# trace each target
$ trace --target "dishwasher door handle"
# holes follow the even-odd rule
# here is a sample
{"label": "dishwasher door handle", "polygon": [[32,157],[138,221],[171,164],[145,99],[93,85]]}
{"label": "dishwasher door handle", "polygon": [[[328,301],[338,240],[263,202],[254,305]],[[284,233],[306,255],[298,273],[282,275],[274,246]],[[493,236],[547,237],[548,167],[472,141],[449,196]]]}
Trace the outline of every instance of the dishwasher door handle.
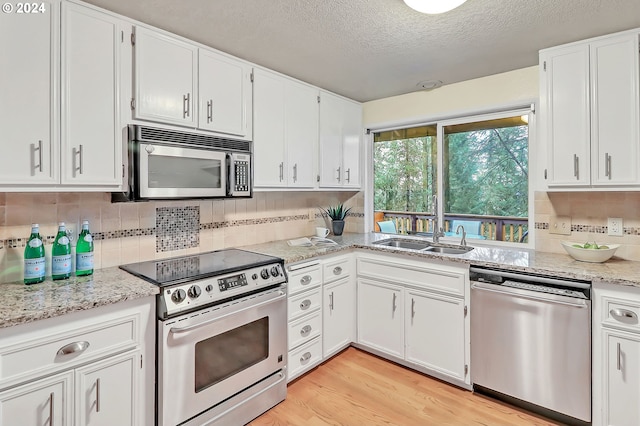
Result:
{"label": "dishwasher door handle", "polygon": [[573,307],[580,308],[587,308],[589,306],[586,300],[540,292],[522,289],[512,288],[494,284],[484,283],[473,281],[471,287],[473,289],[491,292],[504,295],[524,298],[536,301],[541,301]]}

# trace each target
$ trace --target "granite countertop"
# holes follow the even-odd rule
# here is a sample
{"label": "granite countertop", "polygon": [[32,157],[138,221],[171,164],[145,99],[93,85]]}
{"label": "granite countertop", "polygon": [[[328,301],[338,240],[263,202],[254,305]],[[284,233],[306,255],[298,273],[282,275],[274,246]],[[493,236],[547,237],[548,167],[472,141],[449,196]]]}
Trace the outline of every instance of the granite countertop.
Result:
{"label": "granite countertop", "polygon": [[159,293],[159,288],[116,267],[94,270],[94,275],[81,277],[73,277],[67,280],[55,281],[47,280],[41,284],[25,285],[21,283],[9,283],[1,285],[2,291],[0,311],[0,328],[9,327],[37,320],[55,317],[76,311],[80,311],[111,304],[155,295]]}
{"label": "granite countertop", "polygon": [[[384,253],[396,253],[415,257],[445,259],[449,261],[507,270],[594,281],[603,281],[614,284],[640,287],[640,262],[624,260],[614,257],[603,263],[591,263],[574,260],[567,254],[540,252],[528,249],[506,248],[473,243],[474,250],[462,255],[454,255],[440,254],[388,247],[373,244],[374,241],[389,238],[390,235],[372,233],[370,234],[344,234],[338,237],[330,236],[338,246],[320,247],[290,247],[285,240],[241,247],[245,249],[284,258],[286,263],[292,263],[353,248],[369,250]],[[395,235],[393,237],[403,238]]]}

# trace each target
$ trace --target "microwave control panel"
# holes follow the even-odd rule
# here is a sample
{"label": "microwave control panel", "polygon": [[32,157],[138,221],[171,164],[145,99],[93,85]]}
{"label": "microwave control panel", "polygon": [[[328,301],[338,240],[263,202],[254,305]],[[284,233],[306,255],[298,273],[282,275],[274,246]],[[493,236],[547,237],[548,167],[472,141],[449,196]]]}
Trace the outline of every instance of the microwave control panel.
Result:
{"label": "microwave control panel", "polygon": [[245,195],[250,196],[251,192],[251,186],[250,182],[251,176],[250,159],[250,155],[234,153],[235,154],[231,154],[231,168],[232,176],[231,195],[236,196],[240,196]]}

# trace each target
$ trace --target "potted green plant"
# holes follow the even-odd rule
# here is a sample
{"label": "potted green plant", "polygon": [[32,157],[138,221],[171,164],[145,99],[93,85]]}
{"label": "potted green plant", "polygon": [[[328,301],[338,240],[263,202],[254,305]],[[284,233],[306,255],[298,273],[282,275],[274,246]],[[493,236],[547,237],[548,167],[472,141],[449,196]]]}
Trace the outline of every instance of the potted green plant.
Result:
{"label": "potted green plant", "polygon": [[329,218],[332,220],[332,224],[333,234],[337,236],[342,235],[344,228],[344,220],[351,208],[345,208],[342,203],[337,204],[339,205],[329,207],[324,210]]}

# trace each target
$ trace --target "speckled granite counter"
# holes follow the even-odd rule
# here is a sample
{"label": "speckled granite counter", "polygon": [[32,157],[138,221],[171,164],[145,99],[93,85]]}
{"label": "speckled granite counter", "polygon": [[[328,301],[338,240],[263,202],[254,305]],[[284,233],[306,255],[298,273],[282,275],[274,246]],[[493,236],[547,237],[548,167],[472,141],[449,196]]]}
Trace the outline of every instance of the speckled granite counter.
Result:
{"label": "speckled granite counter", "polygon": [[437,258],[479,266],[498,268],[508,270],[551,275],[567,278],[590,280],[600,280],[615,284],[640,287],[640,262],[623,260],[615,257],[604,263],[589,263],[577,261],[566,254],[540,252],[526,249],[512,249],[472,244],[476,249],[462,255],[454,255],[438,254],[407,249],[392,248],[373,244],[376,240],[389,238],[389,234],[345,234],[339,237],[329,236],[339,244],[329,247],[290,247],[285,240],[255,245],[245,246],[241,248],[284,258],[286,263],[292,263],[315,257],[353,248],[363,249],[387,253],[401,253],[405,255],[426,258]]}
{"label": "speckled granite counter", "polygon": [[159,288],[126,272],[114,267],[94,271],[93,276],[83,277],[73,277],[68,280],[56,281],[46,281],[40,284],[26,285],[19,283],[9,283],[1,285],[2,293],[0,311],[0,328],[8,327],[34,321],[63,315],[71,312],[85,310],[97,307],[158,294]]}

